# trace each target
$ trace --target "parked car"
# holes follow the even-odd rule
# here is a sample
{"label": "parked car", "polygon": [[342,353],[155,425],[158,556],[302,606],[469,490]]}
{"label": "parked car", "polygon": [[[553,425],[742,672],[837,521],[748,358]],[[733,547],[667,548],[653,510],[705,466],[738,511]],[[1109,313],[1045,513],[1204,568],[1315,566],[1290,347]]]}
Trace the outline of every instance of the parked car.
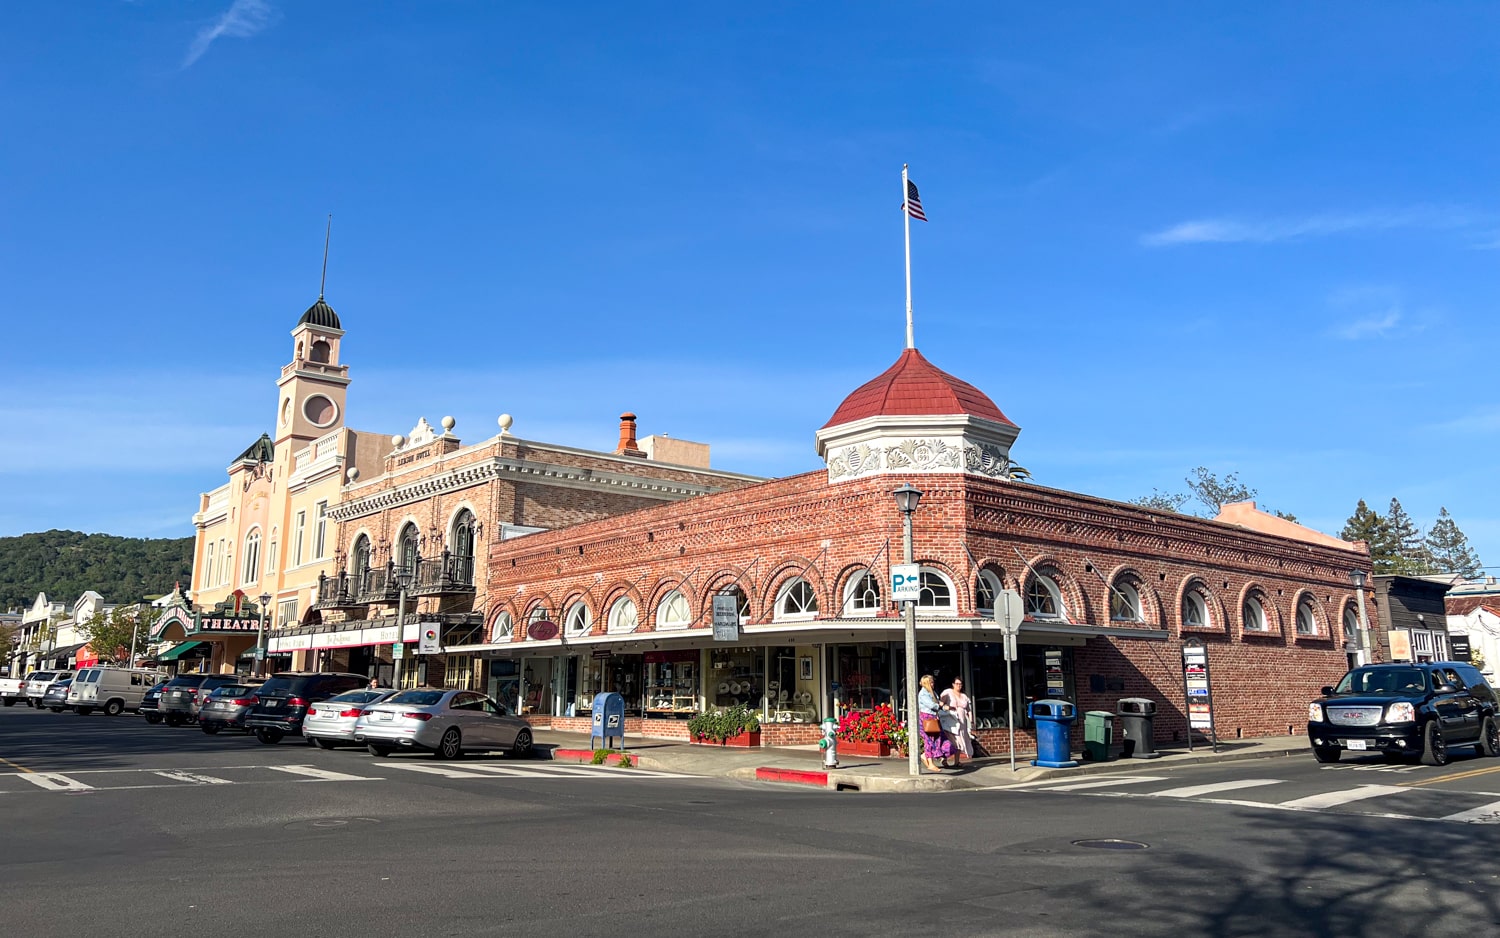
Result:
{"label": "parked car", "polygon": [[1426,662],[1367,665],[1348,672],[1336,687],[1323,687],[1323,699],[1309,704],[1308,733],[1314,756],[1320,762],[1337,762],[1344,751],[1373,752],[1419,760],[1428,765],[1447,765],[1452,746],[1473,745],[1484,756],[1500,756],[1500,700],[1479,671],[1467,662]]}
{"label": "parked car", "polygon": [[260,742],[267,744],[279,743],[285,735],[301,733],[308,706],[367,684],[369,677],[349,673],[297,672],[279,672],[264,682],[258,694],[258,701],[245,720],[245,725],[253,731]]}
{"label": "parked car", "polygon": [[208,693],[217,687],[239,683],[241,678],[233,674],[216,674],[190,673],[176,676],[167,682],[157,703],[158,712],[169,726],[178,726],[198,719],[202,699],[207,697]]}
{"label": "parked car", "polygon": [[73,679],[69,678],[53,681],[48,687],[41,699],[40,706],[55,713],[61,713],[66,707],[66,701]]}
{"label": "parked car", "polygon": [[91,667],[79,671],[74,679],[66,702],[68,707],[81,715],[87,715],[97,708],[102,709],[106,715],[115,716],[126,710],[138,709],[147,690],[164,679],[164,675],[150,670],[107,667]]}
{"label": "parked car", "polygon": [[302,732],[309,744],[319,748],[330,749],[340,744],[354,744],[354,731],[357,720],[366,707],[385,700],[399,692],[392,689],[366,688],[343,693],[309,707],[303,723]]}
{"label": "parked car", "polygon": [[163,719],[158,706],[160,697],[165,687],[167,682],[163,681],[147,689],[138,708],[138,712],[150,724],[159,724]]}
{"label": "parked car", "polygon": [[29,676],[25,683],[25,692],[29,701],[33,707],[40,707],[42,698],[48,688],[56,681],[73,677],[74,672],[67,670],[58,670],[54,671],[38,671]]}
{"label": "parked car", "polygon": [[506,706],[474,691],[426,689],[400,691],[384,702],[367,707],[357,720],[354,735],[356,741],[365,744],[372,755],[383,757],[398,749],[432,751],[439,759],[455,759],[468,751],[506,750],[511,757],[525,757],[531,753],[533,738],[529,724]]}
{"label": "parked car", "polygon": [[200,727],[205,734],[214,735],[225,729],[235,729],[248,733],[244,720],[257,701],[258,684],[237,683],[220,686],[210,691],[201,706],[198,718]]}
{"label": "parked car", "polygon": [[25,694],[25,682],[30,675],[0,679],[0,700],[6,708],[12,706],[17,702],[29,702]]}

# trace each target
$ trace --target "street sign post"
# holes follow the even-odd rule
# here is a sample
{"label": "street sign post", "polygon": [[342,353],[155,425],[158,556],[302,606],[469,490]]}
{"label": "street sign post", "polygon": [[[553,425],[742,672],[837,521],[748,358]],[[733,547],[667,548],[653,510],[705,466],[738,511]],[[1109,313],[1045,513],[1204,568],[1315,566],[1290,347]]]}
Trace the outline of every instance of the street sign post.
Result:
{"label": "street sign post", "polygon": [[1010,769],[1015,772],[1015,709],[1013,695],[1013,664],[1018,658],[1018,636],[1025,609],[1020,594],[1011,590],[1003,590],[995,599],[995,615],[1001,629],[1004,640],[1004,656],[1006,663],[1006,682],[1007,724],[1009,728]]}
{"label": "street sign post", "polygon": [[892,584],[891,589],[891,597],[894,602],[918,602],[920,598],[920,564],[896,564],[891,567]]}

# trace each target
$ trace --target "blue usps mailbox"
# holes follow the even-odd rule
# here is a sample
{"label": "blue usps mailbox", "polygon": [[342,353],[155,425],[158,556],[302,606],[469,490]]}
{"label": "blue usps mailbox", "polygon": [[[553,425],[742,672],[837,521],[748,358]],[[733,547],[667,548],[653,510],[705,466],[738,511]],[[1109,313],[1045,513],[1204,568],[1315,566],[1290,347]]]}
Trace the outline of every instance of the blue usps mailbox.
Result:
{"label": "blue usps mailbox", "polygon": [[592,725],[590,747],[595,749],[594,740],[599,740],[599,748],[612,748],[608,741],[612,736],[619,741],[615,748],[623,749],[624,721],[624,699],[619,693],[600,693],[595,695],[592,705]]}

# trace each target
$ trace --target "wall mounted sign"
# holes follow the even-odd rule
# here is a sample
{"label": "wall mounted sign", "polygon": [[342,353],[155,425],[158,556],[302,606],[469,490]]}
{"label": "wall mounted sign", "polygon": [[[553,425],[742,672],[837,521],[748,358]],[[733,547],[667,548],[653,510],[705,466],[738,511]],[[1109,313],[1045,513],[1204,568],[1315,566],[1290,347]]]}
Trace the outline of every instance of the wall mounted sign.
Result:
{"label": "wall mounted sign", "polygon": [[1208,650],[1201,639],[1191,638],[1184,642],[1182,650],[1184,696],[1189,725],[1188,740],[1190,752],[1192,747],[1192,733],[1197,731],[1210,738],[1215,752],[1217,751],[1217,740],[1213,717],[1213,709]]}
{"label": "wall mounted sign", "polygon": [[558,638],[559,630],[557,624],[548,620],[539,620],[529,624],[527,628],[527,634],[530,639],[538,641],[548,641]]}
{"label": "wall mounted sign", "polygon": [[898,564],[891,567],[891,599],[896,602],[918,602],[920,598],[920,566],[916,564]]}
{"label": "wall mounted sign", "polygon": [[740,620],[737,595],[729,594],[714,595],[712,608],[713,622],[713,637],[715,641],[737,642],[740,638]]}
{"label": "wall mounted sign", "polygon": [[440,628],[437,624],[423,623],[418,638],[418,654],[437,654],[442,652]]}
{"label": "wall mounted sign", "polygon": [[1449,638],[1450,649],[1453,660],[1467,662],[1472,661],[1472,652],[1470,638],[1467,634],[1456,634],[1450,633]]}
{"label": "wall mounted sign", "polygon": [[1391,656],[1393,660],[1412,661],[1411,634],[1409,630],[1392,630],[1388,633]]}

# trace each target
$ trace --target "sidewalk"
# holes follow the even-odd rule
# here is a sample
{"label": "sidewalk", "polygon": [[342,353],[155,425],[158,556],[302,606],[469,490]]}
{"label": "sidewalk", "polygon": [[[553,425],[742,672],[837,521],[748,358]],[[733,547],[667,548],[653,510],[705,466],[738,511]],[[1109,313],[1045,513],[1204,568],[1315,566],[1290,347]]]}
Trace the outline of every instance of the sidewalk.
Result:
{"label": "sidewalk", "polygon": [[[906,759],[855,758],[842,760],[841,769],[824,771],[821,752],[814,747],[745,749],[695,745],[667,740],[626,737],[626,747],[642,768],[706,776],[768,781],[788,781],[848,791],[877,792],[944,791],[999,787],[1088,774],[1146,771],[1197,764],[1304,755],[1309,747],[1305,736],[1286,736],[1221,742],[1217,754],[1208,745],[1196,745],[1191,753],[1183,743],[1160,748],[1161,759],[1116,759],[1097,763],[1081,762],[1077,768],[1056,769],[1035,767],[1018,753],[1014,774],[1010,768],[1008,755],[981,758],[940,774],[909,775]],[[588,735],[537,730],[538,755],[549,757],[552,750],[589,750]]]}

